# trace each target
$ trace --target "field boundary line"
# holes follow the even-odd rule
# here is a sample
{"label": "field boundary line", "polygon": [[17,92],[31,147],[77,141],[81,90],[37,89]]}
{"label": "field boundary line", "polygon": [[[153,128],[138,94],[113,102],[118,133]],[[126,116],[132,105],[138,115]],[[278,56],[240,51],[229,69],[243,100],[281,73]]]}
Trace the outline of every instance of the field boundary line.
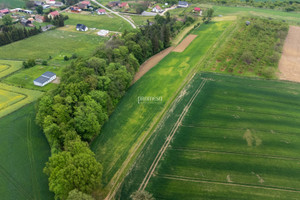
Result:
{"label": "field boundary line", "polygon": [[25,196],[27,200],[31,200],[33,199],[31,195],[27,192],[25,188],[19,184],[15,178],[14,178],[6,171],[4,167],[0,165],[0,174],[4,175],[2,177],[6,178],[6,180],[7,180],[15,187],[18,192]]}
{"label": "field boundary line", "polygon": [[205,153],[218,154],[229,154],[234,155],[249,156],[253,156],[257,157],[266,158],[282,160],[299,161],[300,161],[300,158],[286,157],[270,155],[262,154],[258,154],[246,153],[242,153],[226,151],[218,151],[208,150],[194,149],[190,148],[172,147],[171,151],[172,150],[178,151],[193,152]]}
{"label": "field boundary line", "polygon": [[178,119],[174,125],[169,135],[165,141],[165,142],[161,148],[153,162],[148,171],[144,179],[139,188],[139,190],[144,190],[146,187],[156,168],[158,164],[165,152],[180,125],[181,125],[182,121],[189,110],[189,109],[198,95],[199,94],[206,83],[207,80],[205,78],[201,83],[197,90],[191,98],[183,110]]}
{"label": "field boundary line", "polygon": [[158,177],[174,180],[185,181],[189,182],[202,183],[208,183],[221,185],[225,185],[241,187],[253,188],[260,189],[265,189],[269,190],[278,191],[289,192],[300,193],[300,190],[293,188],[284,188],[273,186],[263,186],[247,184],[237,183],[233,183],[218,181],[209,180],[205,180],[194,178],[181,176],[169,175],[158,175]]}
{"label": "field boundary line", "polygon": [[0,73],[1,73],[11,68],[12,66],[8,64],[6,64],[0,63],[0,65],[3,65],[8,67],[0,71]]}
{"label": "field boundary line", "polygon": [[[241,130],[245,131],[248,129],[233,127],[228,127],[230,128],[226,127],[226,128],[221,126],[217,127],[218,126],[209,126],[194,124],[182,124],[182,127],[193,128],[210,128],[214,129],[231,130]],[[293,135],[296,136],[300,135],[297,133],[290,133],[275,131],[276,134]],[[270,130],[256,129],[255,130],[255,131],[265,133],[271,133]]]}
{"label": "field boundary line", "polygon": [[213,106],[209,106],[205,108],[207,109],[205,110],[212,111],[220,111],[233,112],[237,112],[245,114],[250,114],[267,115],[273,117],[278,117],[276,116],[283,117],[292,118],[296,119],[300,118],[300,114],[299,117],[295,116],[287,115],[267,113],[260,112],[246,111],[235,109],[236,110],[232,109],[229,109],[215,108]]}

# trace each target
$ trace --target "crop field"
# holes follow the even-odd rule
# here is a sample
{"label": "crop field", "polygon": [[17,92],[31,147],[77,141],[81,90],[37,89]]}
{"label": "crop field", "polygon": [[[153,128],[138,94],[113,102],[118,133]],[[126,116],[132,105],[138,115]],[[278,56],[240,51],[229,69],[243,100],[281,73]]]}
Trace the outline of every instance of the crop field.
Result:
{"label": "crop field", "polygon": [[[135,151],[139,146],[141,140],[145,138],[154,121],[159,119],[160,114],[162,113],[170,100],[175,97],[178,89],[191,71],[195,68],[207,52],[226,30],[231,30],[232,22],[225,21],[201,26],[191,33],[199,35],[182,53],[172,52],[161,61],[130,88],[119,104],[107,123],[103,127],[100,134],[91,145],[92,150],[94,151],[98,160],[102,163],[104,168],[103,173],[103,183],[107,188],[111,188],[110,181],[118,176],[116,174],[118,170],[123,167],[129,162],[127,158],[133,156]],[[138,103],[138,97],[162,97],[162,101],[153,104],[149,103]]]}
{"label": "crop field", "polygon": [[223,18],[218,15],[229,16],[235,15],[240,16],[257,16],[276,19],[280,20],[284,20],[289,23],[292,24],[296,25],[300,25],[300,14],[297,12],[288,12],[275,10],[258,8],[240,7],[221,6],[204,4],[193,4],[193,6],[186,8],[182,8],[171,10],[169,11],[171,15],[184,16],[182,15],[190,13],[193,9],[195,5],[196,6],[203,8],[213,8],[214,10],[214,15],[218,17],[215,18]]}
{"label": "crop field", "polygon": [[72,25],[76,26],[78,24],[83,24],[90,28],[105,29],[111,31],[123,32],[126,28],[128,30],[132,29],[131,25],[130,24],[119,17],[118,17],[114,15],[107,16],[109,15],[90,15],[78,14],[68,13],[69,19],[65,21],[66,26],[67,25]]}
{"label": "crop field", "polygon": [[53,83],[49,83],[49,84],[43,87],[35,86],[33,83],[33,81],[45,72],[50,71],[54,73],[59,77],[61,76],[64,66],[50,66],[52,65],[46,66],[41,65],[37,65],[35,66],[27,69],[23,69],[12,75],[8,77],[3,80],[3,83],[7,83],[7,84],[25,88],[30,89],[45,91],[51,90],[57,86],[57,84]]}
{"label": "crop field", "polygon": [[298,199],[300,192],[300,171],[299,167],[300,139],[298,123],[300,119],[300,105],[298,101],[300,94],[299,84],[294,83],[245,78],[206,73],[196,75],[193,80],[184,91],[183,97],[179,96],[158,127],[138,158],[132,170],[126,178],[120,193],[124,199],[137,189],[145,189],[154,195],[155,199],[210,199],[254,199],[258,200],[291,199]]}
{"label": "crop field", "polygon": [[86,56],[92,53],[92,52],[99,44],[107,39],[103,37],[89,35],[80,33],[76,33],[67,31],[56,30],[52,30],[29,38],[19,41],[0,47],[0,59],[26,60],[30,58],[36,58],[46,59],[50,56],[54,57],[60,55],[67,55],[75,53],[79,56]]}
{"label": "crop field", "polygon": [[30,104],[7,116],[0,118],[0,125],[1,129],[0,134],[0,189],[1,199],[10,200],[40,200],[38,199],[49,200],[54,199],[54,195],[48,191],[48,186],[47,177],[42,171],[46,161],[50,155],[50,148],[41,130],[35,123],[35,113],[34,104]]}
{"label": "crop field", "polygon": [[0,60],[0,79],[18,70],[22,68],[22,62],[18,61],[2,60]]}
{"label": "crop field", "polygon": [[0,6],[1,4],[5,5],[4,7],[14,8],[19,7],[24,7],[25,3],[24,0],[0,0]]}
{"label": "crop field", "polygon": [[42,95],[42,92],[31,90],[26,89],[12,86],[1,83],[0,84],[0,118],[10,113],[19,109],[25,105],[35,101]]}

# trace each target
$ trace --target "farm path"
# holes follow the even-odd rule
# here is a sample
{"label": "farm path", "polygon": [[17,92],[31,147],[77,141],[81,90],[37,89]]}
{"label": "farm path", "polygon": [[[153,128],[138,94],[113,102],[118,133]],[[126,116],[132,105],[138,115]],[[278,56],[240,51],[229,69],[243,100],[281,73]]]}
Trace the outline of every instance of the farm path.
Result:
{"label": "farm path", "polygon": [[152,68],[154,67],[166,56],[174,49],[174,47],[170,47],[166,49],[153,56],[144,62],[140,67],[139,71],[135,74],[132,84],[133,84],[137,81]]}
{"label": "farm path", "polygon": [[294,26],[290,26],[289,30],[288,35],[284,44],[282,56],[279,63],[279,69],[280,71],[279,78],[283,80],[287,80],[296,82],[300,82],[300,27]]}
{"label": "farm path", "polygon": [[131,26],[135,29],[136,29],[136,26],[133,22],[121,15],[119,13],[112,10],[106,7],[102,4],[100,3],[96,0],[92,0],[93,2],[107,10],[116,15],[122,18],[129,23],[130,23]]}

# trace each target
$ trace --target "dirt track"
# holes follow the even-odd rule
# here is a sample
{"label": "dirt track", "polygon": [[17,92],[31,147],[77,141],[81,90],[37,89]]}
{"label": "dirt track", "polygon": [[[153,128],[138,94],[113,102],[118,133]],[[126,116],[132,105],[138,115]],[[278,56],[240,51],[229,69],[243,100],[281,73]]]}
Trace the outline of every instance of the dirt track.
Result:
{"label": "dirt track", "polygon": [[172,51],[177,52],[183,52],[189,45],[197,36],[198,35],[193,35],[191,34],[189,35]]}
{"label": "dirt track", "polygon": [[300,27],[292,26],[290,26],[289,32],[283,47],[283,53],[279,63],[279,69],[280,71],[279,78],[283,80],[288,80],[298,82],[300,82]]}
{"label": "dirt track", "polygon": [[138,80],[153,67],[156,65],[166,56],[174,49],[174,47],[170,47],[153,56],[143,63],[140,67],[139,71],[136,73],[134,78],[132,84],[136,82]]}

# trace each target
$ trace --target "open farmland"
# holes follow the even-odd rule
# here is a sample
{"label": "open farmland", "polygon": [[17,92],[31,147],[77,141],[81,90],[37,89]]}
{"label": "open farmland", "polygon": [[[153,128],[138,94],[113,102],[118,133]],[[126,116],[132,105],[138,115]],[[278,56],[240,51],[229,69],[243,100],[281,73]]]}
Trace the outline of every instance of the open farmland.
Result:
{"label": "open farmland", "polygon": [[122,199],[126,199],[135,190],[144,188],[151,193],[158,199],[229,199],[248,199],[265,200],[284,199],[289,200],[298,198],[300,193],[299,169],[300,137],[299,133],[300,109],[299,99],[300,93],[299,85],[295,83],[262,80],[219,75],[215,74],[198,74],[177,99],[160,124],[139,156],[131,172],[126,178],[121,191]]}
{"label": "open farmland", "polygon": [[0,60],[0,79],[18,70],[22,68],[22,62],[18,61],[2,60]]}
{"label": "open farmland", "polygon": [[38,91],[21,88],[8,85],[1,83],[0,84],[0,118],[10,113],[19,109],[25,105],[35,101],[44,93]]}
{"label": "open farmland", "polygon": [[42,171],[46,161],[50,155],[50,149],[46,140],[41,130],[35,123],[35,113],[34,104],[30,104],[7,116],[0,118],[0,125],[1,129],[0,134],[0,189],[1,199],[10,200],[50,200],[54,199],[53,194],[49,192],[48,187],[47,177]]}
{"label": "open farmland", "polygon": [[90,28],[105,29],[111,31],[123,32],[126,28],[128,30],[132,29],[132,28],[129,23],[126,22],[122,19],[121,18],[114,15],[86,15],[82,14],[66,13],[69,17],[69,19],[64,23],[67,25],[72,25],[76,26],[78,24],[83,24]]}
{"label": "open farmland", "polygon": [[[199,63],[214,44],[221,38],[225,30],[228,31],[232,30],[232,22],[227,21],[200,26],[191,33],[199,36],[181,53],[172,52],[162,60],[161,60],[157,66],[153,68],[132,86],[120,102],[114,113],[110,116],[110,120],[104,125],[99,136],[94,141],[91,146],[96,155],[96,158],[102,163],[104,168],[103,173],[103,182],[108,188],[112,187],[112,178],[117,184],[118,178],[122,177],[122,171],[117,172],[120,168],[126,171],[126,167],[132,157],[139,146],[141,141],[146,137],[149,130],[154,124],[155,120],[159,120],[159,116],[162,114],[169,103],[174,97],[188,75]],[[155,104],[138,104],[138,97],[144,97],[147,96],[162,97],[163,101]]]}
{"label": "open farmland", "polygon": [[[255,17],[250,18],[246,17],[238,21],[235,33],[230,37],[228,37],[226,42],[214,52],[209,61],[203,64],[203,70],[210,70],[212,71],[230,73],[238,75],[257,76],[268,78],[275,78],[278,67],[279,60],[281,56],[282,48],[285,39],[288,32],[288,24],[279,21],[263,19]],[[250,25],[246,25],[246,21],[250,21]]]}
{"label": "open farmland", "polygon": [[90,54],[99,44],[107,39],[103,37],[89,35],[80,33],[76,33],[67,31],[56,30],[53,30],[19,41],[0,47],[0,59],[3,59],[26,60],[30,58],[38,59],[36,58],[46,59],[50,56],[54,57],[60,55],[69,55],[75,53],[80,56],[86,56]]}

